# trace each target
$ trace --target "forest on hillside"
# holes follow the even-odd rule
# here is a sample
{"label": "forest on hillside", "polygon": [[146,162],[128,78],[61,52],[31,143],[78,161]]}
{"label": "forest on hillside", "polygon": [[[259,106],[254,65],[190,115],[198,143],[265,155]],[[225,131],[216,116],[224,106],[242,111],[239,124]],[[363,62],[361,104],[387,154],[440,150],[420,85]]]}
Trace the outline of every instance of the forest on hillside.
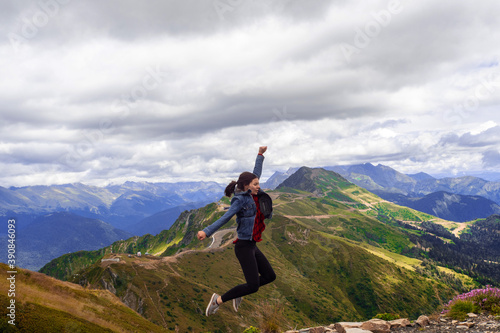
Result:
{"label": "forest on hillside", "polygon": [[477,221],[467,232],[462,234],[460,238],[455,236],[442,226],[429,222],[425,222],[419,225],[425,232],[407,224],[403,223],[397,223],[402,227],[415,230],[417,233],[410,233],[410,240],[415,244],[421,244],[420,248],[416,247],[405,251],[404,254],[412,257],[424,259],[430,259],[443,266],[452,269],[457,272],[467,274],[483,285],[500,285],[500,215],[492,215],[486,219]]}

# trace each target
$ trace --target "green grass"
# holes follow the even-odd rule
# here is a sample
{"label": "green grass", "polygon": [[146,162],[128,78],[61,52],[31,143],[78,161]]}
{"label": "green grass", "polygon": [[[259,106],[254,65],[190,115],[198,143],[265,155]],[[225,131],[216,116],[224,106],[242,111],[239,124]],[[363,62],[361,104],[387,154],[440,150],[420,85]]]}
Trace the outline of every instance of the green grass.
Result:
{"label": "green grass", "polygon": [[29,302],[18,304],[16,310],[16,325],[14,326],[8,323],[8,318],[3,312],[8,303],[8,298],[0,294],[0,305],[2,309],[0,312],[2,316],[0,319],[0,331],[8,333],[13,332],[74,332],[76,331],[94,333],[108,332],[112,333],[113,330],[97,325],[84,319],[73,316],[66,312],[53,309]]}
{"label": "green grass", "polygon": [[[117,297],[106,290],[95,290],[85,289],[78,285],[60,281],[40,273],[28,271],[18,268],[16,276],[16,324],[13,328],[7,321],[6,311],[9,300],[6,295],[0,295],[0,327],[2,332],[74,332],[80,330],[84,332],[164,332],[162,328],[145,319],[122,303]],[[0,264],[0,289],[8,290],[7,286],[6,273],[8,269],[5,264]]]}
{"label": "green grass", "polygon": [[115,286],[117,297],[143,299],[142,314],[153,323],[172,329],[176,326],[183,332],[190,328],[201,328],[213,332],[237,331],[242,327],[260,327],[263,316],[262,302],[266,300],[278,301],[283,304],[283,331],[292,327],[304,327],[341,321],[355,321],[369,319],[379,313],[397,313],[407,317],[417,317],[421,314],[431,312],[439,305],[439,299],[453,296],[455,292],[441,283],[418,275],[369,252],[358,244],[337,236],[307,228],[293,220],[278,215],[269,223],[259,247],[268,257],[278,276],[276,281],[255,294],[245,297],[239,315],[235,316],[230,306],[223,306],[218,313],[218,318],[204,317],[203,312],[210,295],[214,292],[222,293],[244,280],[232,247],[211,251],[191,252],[167,261],[151,258],[125,258],[123,262],[103,265],[98,263],[80,274],[79,278],[87,280],[93,289],[102,286],[103,280]]}
{"label": "green grass", "polygon": [[[409,231],[402,229],[395,223],[395,219],[421,222],[435,217],[385,202],[373,194],[346,181],[338,175],[319,170],[315,172],[316,194],[289,188],[269,192],[274,198],[274,215],[272,221],[266,221],[267,227],[259,247],[268,257],[278,276],[276,281],[255,294],[245,297],[237,317],[229,305],[221,307],[216,317],[203,317],[206,303],[213,292],[223,293],[244,280],[232,246],[210,251],[204,250],[211,242],[210,238],[201,242],[196,239],[196,232],[217,220],[225,212],[215,203],[199,209],[184,212],[169,230],[154,236],[148,235],[118,242],[105,249],[56,259],[44,268],[47,273],[67,279],[73,276],[72,281],[88,283],[92,288],[102,288],[104,283],[114,288],[117,295],[154,324],[173,330],[177,327],[180,331],[199,330],[215,332],[240,331],[242,327],[260,327],[259,319],[264,317],[262,302],[266,300],[283,304],[281,330],[345,321],[367,320],[378,314],[395,313],[405,317],[416,318],[423,313],[431,313],[438,308],[442,299],[448,299],[457,294],[457,289],[444,283],[440,276],[420,274],[416,269],[422,262],[401,255],[414,246],[409,240]],[[111,247],[114,253],[140,251],[161,254],[154,258],[129,258],[123,254],[121,263],[101,264],[99,258],[110,255]],[[229,204],[228,198],[224,198],[220,203]],[[234,219],[224,227],[235,225]],[[230,241],[229,235],[223,240]]]}

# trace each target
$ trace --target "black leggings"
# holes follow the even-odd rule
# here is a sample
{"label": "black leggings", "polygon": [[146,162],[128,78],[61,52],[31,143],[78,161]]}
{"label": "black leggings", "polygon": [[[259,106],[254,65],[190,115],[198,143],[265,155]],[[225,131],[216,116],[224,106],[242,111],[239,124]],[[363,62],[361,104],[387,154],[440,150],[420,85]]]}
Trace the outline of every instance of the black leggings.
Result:
{"label": "black leggings", "polygon": [[233,288],[221,296],[223,302],[257,292],[259,287],[274,281],[276,279],[276,275],[268,260],[264,255],[257,247],[255,241],[238,240],[235,246],[235,253],[240,263],[247,283],[239,285]]}

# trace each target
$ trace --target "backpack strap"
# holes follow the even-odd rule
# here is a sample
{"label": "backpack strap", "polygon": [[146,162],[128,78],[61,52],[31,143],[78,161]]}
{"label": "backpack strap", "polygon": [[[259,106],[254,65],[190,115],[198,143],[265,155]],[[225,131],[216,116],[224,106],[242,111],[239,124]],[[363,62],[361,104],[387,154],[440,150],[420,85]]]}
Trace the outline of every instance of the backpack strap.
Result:
{"label": "backpack strap", "polygon": [[259,202],[260,210],[266,219],[270,219],[272,216],[273,207],[272,206],[272,200],[270,196],[266,193],[263,191],[259,191],[259,193],[257,194]]}

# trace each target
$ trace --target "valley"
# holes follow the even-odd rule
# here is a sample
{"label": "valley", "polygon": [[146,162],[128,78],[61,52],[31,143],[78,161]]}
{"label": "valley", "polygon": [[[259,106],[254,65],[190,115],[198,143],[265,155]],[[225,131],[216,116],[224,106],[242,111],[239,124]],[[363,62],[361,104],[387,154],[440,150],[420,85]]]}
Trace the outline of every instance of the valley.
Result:
{"label": "valley", "polygon": [[[265,316],[264,309],[280,307],[282,330],[345,321],[367,320],[379,313],[397,313],[403,317],[414,318],[421,314],[437,311],[440,305],[460,292],[479,286],[484,281],[494,281],[499,266],[486,261],[499,262],[495,245],[488,245],[489,255],[479,244],[495,233],[500,217],[477,221],[478,229],[473,223],[461,237],[469,236],[469,241],[457,239],[447,228],[456,230],[456,224],[385,200],[330,171],[319,169],[302,168],[270,193],[274,203],[273,219],[269,220],[259,247],[269,259],[278,276],[275,282],[246,297],[238,314],[229,306],[223,306],[216,316],[204,317],[204,308],[212,292],[223,292],[244,280],[232,246],[235,224],[234,219],[220,229],[213,239],[197,240],[196,233],[222,216],[229,203],[228,197],[194,210],[184,211],[172,226],[156,235],[136,236],[115,242],[98,250],[69,253],[51,261],[39,271],[43,273],[80,286],[86,290],[107,290],[133,311],[153,324],[168,331],[197,332],[239,332],[250,326],[259,326]],[[462,255],[456,245],[468,249]],[[487,244],[496,244],[496,238],[490,238]]]}

